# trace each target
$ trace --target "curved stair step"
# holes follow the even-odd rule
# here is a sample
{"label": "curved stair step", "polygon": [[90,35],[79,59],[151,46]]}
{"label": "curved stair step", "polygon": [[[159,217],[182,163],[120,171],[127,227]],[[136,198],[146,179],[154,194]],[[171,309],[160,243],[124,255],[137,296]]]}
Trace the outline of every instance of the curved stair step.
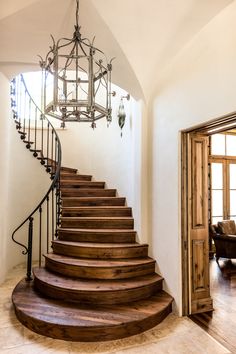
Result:
{"label": "curved stair step", "polygon": [[116,195],[116,189],[109,189],[85,188],[63,188],[65,187],[61,188],[61,193],[62,197],[70,196],[73,197],[115,197]]}
{"label": "curved stair step", "polygon": [[162,321],[171,311],[172,298],[162,290],[148,299],[127,304],[111,306],[86,305],[70,303],[66,303],[59,300],[48,299],[34,289],[31,282],[27,282],[23,279],[14,289],[12,298],[18,320],[31,330],[39,334],[48,336],[52,338],[73,341],[80,341],[87,342],[113,340],[122,338],[142,332],[153,327]]}
{"label": "curved stair step", "polygon": [[62,166],[61,169],[62,174],[63,173],[72,174],[76,174],[78,170],[74,168],[68,167],[66,167]]}
{"label": "curved stair step", "polygon": [[60,240],[78,242],[106,243],[134,243],[136,236],[136,231],[132,230],[120,229],[119,230],[115,229],[79,229],[59,228],[57,231],[59,241]]}
{"label": "curved stair step", "polygon": [[156,274],[141,276],[133,278],[117,280],[103,280],[91,279],[73,278],[65,276],[49,271],[45,268],[33,268],[34,278],[34,283],[37,289],[43,294],[49,297],[66,301],[75,301],[89,304],[93,303],[102,304],[119,304],[127,302],[136,301],[147,298],[153,295],[158,291],[162,289],[162,277]]}
{"label": "curved stair step", "polygon": [[73,242],[69,241],[53,240],[52,243],[53,252],[57,254],[65,255],[75,257],[102,259],[113,258],[129,258],[148,257],[148,244],[143,244],[141,245],[137,243],[101,243]]}
{"label": "curved stair step", "polygon": [[62,181],[70,180],[77,181],[91,181],[92,177],[92,175],[75,174],[67,173],[62,171],[60,174],[61,180]]}
{"label": "curved stair step", "polygon": [[75,217],[100,216],[104,217],[105,216],[111,216],[115,217],[126,216],[132,217],[132,208],[123,206],[97,206],[95,207],[63,207],[62,210],[62,217],[71,217],[69,216]]}
{"label": "curved stair step", "polygon": [[51,271],[64,275],[72,277],[92,279],[123,279],[149,274],[153,274],[155,271],[155,261],[149,257],[145,258],[137,259],[123,259],[111,260],[113,259],[103,260],[79,259],[66,256],[59,255],[52,253],[44,255],[46,260],[45,267]]}
{"label": "curved stair step", "polygon": [[73,207],[80,206],[124,206],[126,202],[126,198],[122,197],[62,197],[62,207],[66,207],[73,206]]}
{"label": "curved stair step", "polygon": [[99,188],[104,189],[105,185],[105,182],[89,181],[65,180],[62,179],[60,183],[61,188],[87,188],[85,189],[92,188]]}
{"label": "curved stair step", "polygon": [[98,228],[107,229],[133,229],[134,225],[134,221],[132,217],[61,217],[61,227],[66,228],[81,228],[100,229]]}

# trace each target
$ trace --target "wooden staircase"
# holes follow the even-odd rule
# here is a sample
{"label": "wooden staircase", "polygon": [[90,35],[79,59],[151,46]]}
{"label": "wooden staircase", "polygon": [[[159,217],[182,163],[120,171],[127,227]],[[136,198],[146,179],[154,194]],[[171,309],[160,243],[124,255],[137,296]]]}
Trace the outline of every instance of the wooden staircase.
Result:
{"label": "wooden staircase", "polygon": [[61,188],[62,204],[61,225],[58,230],[56,239],[52,241],[52,253],[45,254],[45,266],[33,269],[34,281],[22,280],[16,287],[13,292],[12,298],[16,314],[20,322],[30,329],[40,334],[54,338],[73,341],[102,341],[122,338],[142,332],[160,323],[171,311],[172,298],[162,290],[162,277],[155,273],[155,261],[148,257],[148,245],[135,242],[136,233],[131,209],[125,205],[125,198],[117,197],[115,189],[105,189],[105,183],[92,181],[92,176],[77,174],[77,170],[63,167],[61,171]]}

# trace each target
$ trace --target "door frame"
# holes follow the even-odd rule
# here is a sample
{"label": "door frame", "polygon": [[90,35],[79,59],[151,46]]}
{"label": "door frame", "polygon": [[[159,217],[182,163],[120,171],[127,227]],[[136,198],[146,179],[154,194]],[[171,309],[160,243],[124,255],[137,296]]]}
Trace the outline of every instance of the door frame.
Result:
{"label": "door frame", "polygon": [[[193,282],[190,276],[191,255],[190,248],[190,243],[189,220],[192,216],[188,206],[188,202],[190,197],[189,192],[189,186],[191,175],[189,172],[188,163],[189,159],[188,142],[190,134],[209,136],[213,134],[219,133],[236,128],[236,112],[234,112],[220,117],[181,131],[181,203],[181,256],[182,262],[181,266],[182,274],[182,315],[191,315],[191,307],[190,303],[191,299],[191,290],[193,287]],[[205,307],[205,311],[210,311],[209,303],[203,304],[203,309]]]}

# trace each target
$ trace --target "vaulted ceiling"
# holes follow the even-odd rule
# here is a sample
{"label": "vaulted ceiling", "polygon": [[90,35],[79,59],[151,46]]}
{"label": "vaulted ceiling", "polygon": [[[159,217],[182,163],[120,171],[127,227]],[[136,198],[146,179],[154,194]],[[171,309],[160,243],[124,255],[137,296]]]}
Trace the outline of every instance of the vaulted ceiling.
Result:
{"label": "vaulted ceiling", "polygon": [[[136,97],[148,99],[157,84],[160,74],[186,44],[214,17],[234,0],[80,0],[80,23],[82,27],[82,35],[92,39],[96,34],[96,45],[106,53],[108,58],[117,57],[114,63],[113,78],[114,82],[127,90]],[[38,60],[37,54],[45,55],[51,43],[50,34],[57,38],[71,36],[73,32],[75,5],[75,0],[0,0],[0,70],[10,77],[20,71],[37,70]]]}

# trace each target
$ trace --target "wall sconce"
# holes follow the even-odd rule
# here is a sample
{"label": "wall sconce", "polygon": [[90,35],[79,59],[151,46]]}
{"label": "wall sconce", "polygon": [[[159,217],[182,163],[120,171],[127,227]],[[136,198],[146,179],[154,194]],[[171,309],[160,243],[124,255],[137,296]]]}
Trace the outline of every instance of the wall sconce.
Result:
{"label": "wall sconce", "polygon": [[126,114],[125,112],[123,99],[127,99],[128,102],[130,99],[130,94],[125,95],[127,96],[121,96],[121,98],[118,111],[117,115],[118,117],[118,123],[121,130],[121,138],[122,136],[122,130],[125,123]]}

